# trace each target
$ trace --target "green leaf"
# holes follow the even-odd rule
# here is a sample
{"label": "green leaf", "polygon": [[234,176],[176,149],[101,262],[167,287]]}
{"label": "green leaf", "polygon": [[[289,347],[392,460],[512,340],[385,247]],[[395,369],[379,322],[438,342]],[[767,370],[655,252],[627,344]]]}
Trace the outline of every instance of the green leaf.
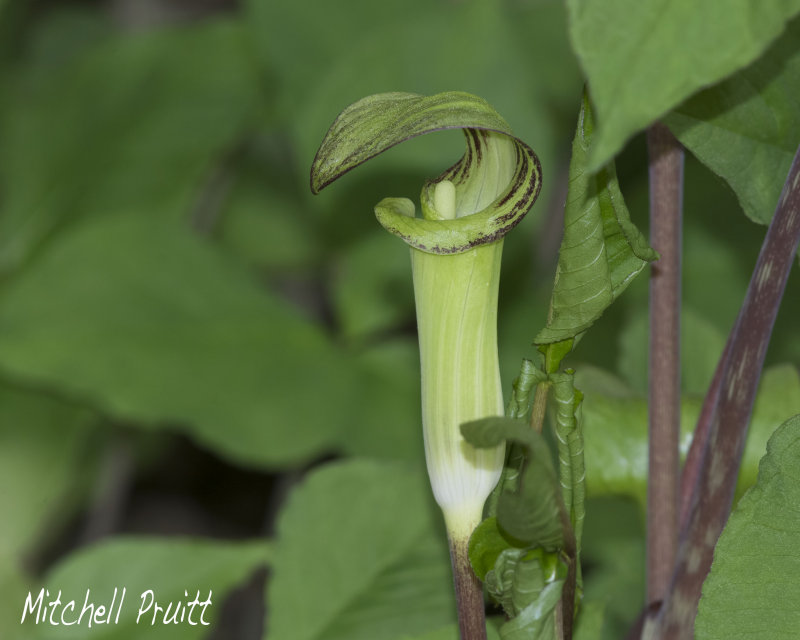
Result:
{"label": "green leaf", "polygon": [[96,471],[94,443],[96,416],[84,408],[55,399],[49,394],[13,387],[2,381],[0,385],[0,486],[5,487],[0,493],[0,512],[7,514],[0,525],[0,628],[9,634],[9,640],[29,640],[30,630],[19,627],[21,608],[30,587],[26,559],[52,544],[83,505],[89,493],[89,483]]}
{"label": "green leaf", "polygon": [[279,519],[273,576],[268,587],[268,637],[283,640],[386,640],[427,633],[453,621],[455,609],[445,537],[433,523],[434,513],[423,470],[410,471],[400,465],[359,461],[327,465],[314,472],[293,493]]}
{"label": "green leaf", "polygon": [[575,631],[573,636],[574,640],[601,640],[605,621],[605,604],[601,602],[584,602],[581,606],[576,621]]}
{"label": "green leaf", "polygon": [[423,439],[420,424],[420,372],[418,347],[412,339],[396,340],[385,341],[365,349],[354,349],[345,355],[357,371],[359,397],[358,406],[353,407],[341,440],[344,451],[355,456],[389,458],[419,461],[424,459]]}
{"label": "green leaf", "polygon": [[509,541],[503,534],[498,525],[497,518],[493,516],[482,521],[473,532],[470,538],[468,551],[470,563],[475,574],[481,581],[485,581],[486,575],[495,565],[501,552],[513,546],[513,541]]}
{"label": "green leaf", "polygon": [[[24,62],[26,74],[52,74],[53,67],[70,64],[76,56],[80,55],[106,38],[111,37],[117,34],[110,16],[94,7],[62,3],[39,15],[26,26],[26,41]],[[17,7],[9,12],[11,18],[18,20],[25,18],[19,9],[21,3],[16,2]],[[9,25],[4,23],[3,28],[8,29]]]}
{"label": "green leaf", "polygon": [[217,220],[213,230],[223,245],[254,267],[282,272],[296,270],[314,265],[320,254],[320,243],[309,216],[296,200],[281,192],[271,181],[275,176],[268,175],[275,170],[269,163],[258,164],[251,161],[236,169],[235,182],[216,216]]}
{"label": "green leaf", "polygon": [[489,594],[500,603],[508,616],[514,618],[520,615],[531,605],[536,603],[542,596],[544,591],[553,584],[559,584],[559,594],[566,574],[566,567],[560,561],[559,556],[555,553],[545,553],[541,547],[532,550],[517,548],[506,548],[499,554],[493,568],[487,573],[485,582]]}
{"label": "green leaf", "polygon": [[30,580],[16,567],[0,565],[0,627],[4,632],[4,640],[30,640],[30,631],[19,624],[21,615],[20,606],[25,600],[31,587]]}
{"label": "green leaf", "polygon": [[[746,293],[752,270],[763,240],[763,234],[757,232],[750,221],[741,216],[726,219],[724,225],[710,225],[701,223],[701,211],[717,211],[719,206],[728,211],[735,211],[736,203],[731,193],[710,173],[705,179],[706,185],[703,189],[699,183],[704,172],[702,166],[690,155],[687,159],[687,187],[693,182],[697,214],[687,218],[684,233],[682,290],[685,301],[690,307],[726,336],[730,331]],[[689,177],[689,172],[694,173],[694,179]]]}
{"label": "green leaf", "polygon": [[[403,636],[401,640],[460,640],[459,629],[457,624],[451,624],[431,632],[420,635],[408,636]],[[492,624],[487,623],[487,640],[500,640],[499,633]]]}
{"label": "green leaf", "polygon": [[708,167],[723,178],[735,192],[744,211],[752,220],[765,224],[771,220],[784,182],[800,140],[800,52],[796,44],[800,38],[800,20],[794,19],[788,26],[784,34],[755,62],[723,82],[697,94],[668,114],[664,121],[683,144]]}
{"label": "green leaf", "polygon": [[[109,608],[117,588],[114,624],[92,626],[91,632],[87,634],[87,618],[79,625],[68,626],[34,625],[35,618],[27,617],[23,624],[35,638],[54,640],[85,637],[124,640],[144,635],[155,640],[204,638],[217,621],[227,592],[265,565],[271,557],[271,549],[267,541],[227,542],[212,540],[169,538],[118,537],[111,541],[80,549],[68,556],[46,575],[39,587],[32,590],[32,598],[36,598],[41,588],[47,589],[52,599],[60,592],[63,605],[75,600],[75,614],[67,610],[65,620],[79,616],[89,589],[89,602]],[[187,610],[185,623],[163,624],[163,614],[152,625],[156,602],[165,609],[170,602],[174,614],[178,602],[185,606],[199,596],[199,603],[210,597],[212,602],[206,608],[202,618],[212,626],[190,625]],[[151,600],[148,591],[152,591],[153,606],[143,613],[137,625],[138,614]],[[197,623],[200,619],[201,607],[196,606],[193,619]]]}
{"label": "green leaf", "polygon": [[644,604],[646,559],[643,505],[638,505],[631,500],[619,497],[604,497],[587,500],[586,532],[583,538],[582,559],[584,570],[584,589],[583,598],[576,622],[576,636],[582,633],[586,617],[597,620],[589,611],[602,608],[602,627],[587,629],[590,637],[601,631],[603,640],[618,640],[625,637]]}
{"label": "green leaf", "polygon": [[800,512],[797,508],[800,498],[800,486],[797,481],[800,470],[800,414],[784,423],[769,440],[766,454],[759,465],[758,482],[741,500],[731,515],[715,549],[714,560],[708,577],[704,583],[695,625],[697,640],[743,637],[754,639],[795,638],[800,622],[800,610],[793,604],[800,601],[800,584],[797,579],[800,565]]}
{"label": "green leaf", "polygon": [[555,631],[554,611],[559,602],[564,581],[560,580],[548,584],[541,592],[536,600],[520,612],[518,616],[503,625],[500,629],[501,640],[558,640]]}
{"label": "green leaf", "polygon": [[570,37],[589,83],[598,118],[598,140],[589,160],[588,170],[594,171],[610,160],[632,134],[646,127],[698,90],[715,83],[756,59],[783,30],[785,22],[800,9],[798,0],[731,0],[722,7],[714,0],[675,0],[657,3],[622,0],[568,0]]}
{"label": "green leaf", "polygon": [[800,373],[794,365],[785,364],[769,367],[763,371],[757,396],[755,400],[749,433],[742,460],[736,491],[740,494],[756,482],[760,461],[767,450],[768,439],[786,417],[800,412]]}
{"label": "green leaf", "polygon": [[645,238],[632,223],[619,188],[613,163],[594,174],[590,173],[587,166],[590,150],[593,146],[593,115],[585,95],[572,148],[569,189],[565,209],[565,229],[560,251],[547,325],[535,338],[535,344],[554,343],[574,338],[591,326],[603,312],[622,292],[647,263],[657,258],[657,254],[648,246]]}
{"label": "green leaf", "polygon": [[0,513],[8,514],[0,525],[0,565],[15,564],[37,544],[49,542],[48,535],[57,530],[65,517],[69,517],[85,495],[87,481],[93,469],[92,438],[96,417],[86,409],[57,400],[48,395],[13,387],[2,381],[0,385],[0,486],[7,488],[0,492]]}
{"label": "green leaf", "polygon": [[[461,253],[477,246],[496,242],[521,221],[538,196],[541,185],[541,168],[538,158],[530,147],[512,134],[509,126],[485,100],[467,93],[452,91],[427,97],[416,94],[395,92],[372,95],[355,102],[339,114],[320,145],[311,167],[311,189],[315,194],[350,170],[405,140],[443,129],[463,129],[468,148],[461,160],[434,179],[426,182],[421,194],[422,218],[415,218],[413,202],[404,198],[385,198],[375,208],[376,218],[386,229],[413,247],[427,253],[440,254]],[[446,216],[435,207],[434,191],[439,183],[446,180],[455,184],[455,214]]]}
{"label": "green leaf", "polygon": [[356,339],[380,332],[395,329],[403,323],[414,317],[414,296],[410,281],[408,251],[391,236],[376,228],[376,232],[348,247],[336,261],[334,268],[333,298],[337,319],[345,338]]}
{"label": "green leaf", "polygon": [[502,529],[514,538],[528,546],[541,546],[548,550],[560,549],[564,539],[563,523],[568,521],[563,505],[550,451],[541,435],[534,431],[522,420],[507,418],[487,418],[463,424],[461,428],[464,438],[472,445],[481,448],[495,447],[504,441],[520,444],[526,451],[526,462],[521,477],[519,489],[515,492],[504,492],[499,496],[497,510],[497,519]]}
{"label": "green leaf", "polygon": [[[646,500],[647,451],[647,404],[645,399],[631,394],[615,395],[593,392],[591,380],[587,384],[584,377],[576,382],[586,391],[583,406],[587,493],[592,496],[612,494],[629,495],[644,504]],[[763,454],[768,438],[787,416],[800,412],[800,376],[794,366],[783,365],[768,368],[763,373],[753,413],[736,491],[740,494],[754,481],[758,461]],[[691,442],[691,437],[701,405],[700,398],[684,397],[682,401],[681,420],[681,454],[685,456]]]}
{"label": "green leaf", "polygon": [[[557,552],[548,553],[542,548],[522,548],[519,542],[508,539],[499,526],[494,516],[485,520],[476,528],[470,540],[469,551],[470,561],[478,577],[485,583],[489,594],[502,606],[508,617],[514,621],[500,628],[501,636],[526,632],[530,634],[541,632],[552,624],[551,613],[560,596],[567,570]],[[552,591],[555,584],[558,595],[554,600]],[[527,637],[539,637],[534,634]]]}
{"label": "green leaf", "polygon": [[452,624],[430,632],[424,633],[420,635],[407,636],[403,636],[401,640],[460,640],[459,629],[457,624]]}
{"label": "green leaf", "polygon": [[5,143],[0,148],[0,187],[3,193],[3,211],[0,220],[0,270],[20,264],[45,237],[74,217],[108,213],[123,206],[156,216],[184,217],[198,196],[198,187],[214,163],[227,153],[253,121],[262,99],[259,76],[251,58],[241,23],[219,19],[187,28],[111,36],[60,64],[23,63],[4,92],[10,102],[0,115],[0,135]]}
{"label": "green leaf", "polygon": [[63,235],[0,292],[0,368],[20,379],[35,380],[82,399],[123,420],[139,422],[145,427],[178,427],[222,455],[250,465],[287,465],[338,446],[352,411],[358,377],[315,325],[255,283],[248,272],[170,220],[156,220],[136,214],[89,219]]}

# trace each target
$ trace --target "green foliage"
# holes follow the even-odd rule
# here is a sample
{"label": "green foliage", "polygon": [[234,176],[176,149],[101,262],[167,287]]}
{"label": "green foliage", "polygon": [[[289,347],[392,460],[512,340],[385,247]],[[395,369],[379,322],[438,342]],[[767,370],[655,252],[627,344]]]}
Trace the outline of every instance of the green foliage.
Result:
{"label": "green foliage", "polygon": [[545,373],[535,365],[533,361],[526,358],[522,362],[519,375],[514,380],[512,384],[512,394],[506,412],[508,417],[520,419],[524,419],[528,412],[531,398],[539,384],[546,381],[547,377]]}
{"label": "green foliage", "polygon": [[706,640],[736,637],[761,638],[790,638],[795,636],[800,620],[800,611],[792,604],[800,600],[800,587],[796,578],[800,567],[800,514],[797,509],[800,492],[797,481],[800,470],[800,414],[783,424],[772,436],[767,445],[767,452],[760,464],[757,483],[741,500],[729,519],[717,545],[711,570],[704,584],[696,621],[696,638]]}
{"label": "green foliage", "polygon": [[589,170],[596,170],[611,159],[631,135],[646,127],[698,90],[721,80],[733,72],[755,60],[782,31],[787,20],[800,10],[797,0],[771,0],[764,2],[749,0],[733,0],[722,7],[714,0],[681,0],[665,3],[639,3],[626,0],[568,0],[570,34],[573,45],[589,82],[598,117],[598,140],[589,160]]}
{"label": "green foliage", "polygon": [[50,544],[74,510],[85,502],[95,465],[93,439],[97,417],[87,409],[2,383],[0,389],[0,484],[4,489],[0,494],[0,512],[7,514],[0,525],[0,629],[19,631],[19,607],[27,594],[29,578],[25,558],[43,544]]}
{"label": "green foliage", "polygon": [[485,583],[490,596],[502,606],[508,617],[513,619],[503,624],[499,630],[501,638],[552,638],[554,608],[560,598],[565,577],[566,569],[557,553],[547,553],[540,547],[531,549],[517,546],[518,542],[507,539],[498,526],[496,518],[491,517],[483,521],[475,531],[470,542],[470,561],[479,578]]}
{"label": "green foliage", "polygon": [[19,604],[25,602],[30,586],[28,577],[18,568],[8,565],[2,565],[0,569],[0,609],[0,626],[8,635],[3,637],[9,640],[30,640],[27,630],[19,624],[20,620],[20,611]]}
{"label": "green foliage", "polygon": [[[213,227],[213,234],[228,251],[241,258],[253,269],[271,272],[295,274],[303,272],[319,262],[324,245],[308,211],[279,186],[283,178],[273,155],[279,152],[273,139],[259,137],[248,152],[239,154],[215,171],[211,178],[212,206],[199,211],[198,226]],[[213,206],[214,197],[220,201],[218,212]]]}
{"label": "green foliage", "polygon": [[[459,635],[458,624],[452,624],[428,633],[420,635],[408,636],[403,636],[402,640],[459,640]],[[487,640],[500,640],[499,632],[490,623],[487,627]]]}
{"label": "green foliage", "polygon": [[575,640],[600,640],[602,637],[603,626],[605,617],[605,606],[599,603],[591,603],[583,605],[577,618],[575,632],[574,636]]}
{"label": "green foliage", "polygon": [[418,426],[420,418],[419,352],[418,347],[412,340],[393,339],[385,341],[356,351],[349,356],[360,373],[358,379],[359,401],[357,407],[353,407],[341,438],[341,447],[350,455],[367,457],[374,456],[419,461],[423,455],[423,445]]}
{"label": "green foliage", "polygon": [[547,552],[541,547],[526,545],[504,533],[494,516],[483,521],[475,530],[470,540],[469,551],[470,562],[477,576],[485,583],[489,595],[502,606],[508,617],[514,619],[500,626],[501,638],[513,638],[525,632],[529,638],[548,638],[552,633],[554,608],[560,597],[567,569],[557,552]]}
{"label": "green foliage", "polygon": [[542,436],[529,428],[525,421],[509,418],[488,418],[464,424],[461,428],[465,439],[471,444],[479,448],[488,448],[496,446],[504,441],[521,445],[525,450],[526,465],[520,475],[517,491],[503,492],[498,499],[497,520],[502,530],[524,545],[533,547],[541,546],[549,550],[560,549],[564,540],[563,525],[565,514],[557,477],[553,467],[550,452]]}
{"label": "green foliage", "polygon": [[454,607],[445,541],[434,525],[435,512],[420,469],[411,470],[399,465],[355,461],[328,465],[313,473],[292,494],[279,519],[272,576],[267,601],[270,637],[288,640],[387,640],[435,630],[452,620]]}
{"label": "green foliage", "polygon": [[[122,587],[127,591],[119,611],[119,620],[114,624],[92,626],[90,637],[121,640],[145,635],[160,640],[203,638],[210,627],[202,625],[172,625],[159,622],[152,626],[154,607],[143,614],[137,625],[138,612],[151,600],[144,593],[152,589],[154,600],[166,608],[167,603],[173,603],[173,613],[178,601],[185,604],[194,600],[199,589],[199,602],[206,601],[210,590],[212,601],[202,619],[213,624],[217,620],[228,592],[268,562],[272,556],[270,544],[262,541],[242,542],[172,538],[119,537],[113,541],[101,543],[81,550],[53,568],[42,580],[42,585],[34,590],[34,599],[43,585],[54,599],[61,590],[62,604],[75,599],[79,614],[88,588],[93,597],[89,600],[109,607],[116,587],[121,599]],[[24,624],[30,638],[52,640],[88,637],[86,623],[67,627],[42,624],[35,627],[29,617]],[[194,611],[194,622],[199,621],[200,609]],[[70,619],[72,612],[67,612],[66,620]]]}
{"label": "green foliage", "polygon": [[495,565],[502,552],[514,545],[514,540],[507,537],[499,527],[496,516],[492,516],[482,521],[473,532],[469,544],[469,560],[475,574],[481,581],[485,581],[486,575]]}
{"label": "green foliage", "polygon": [[[545,350],[551,374],[587,326],[576,383],[582,389],[588,490],[582,600],[577,616],[577,640],[622,638],[642,604],[645,553],[640,510],[646,491],[646,278],[638,278],[624,297],[617,296],[652,256],[635,227],[646,224],[647,179],[642,138],[617,155],[626,140],[659,117],[715,176],[686,156],[682,451],[727,332],[733,322],[763,233],[738,213],[734,193],[749,219],[768,222],[800,134],[797,0],[641,3],[618,0],[403,1],[318,3],[248,0],[238,10],[176,25],[134,25],[93,3],[30,3],[0,0],[0,349],[0,636],[5,640],[84,637],[86,630],[19,626],[20,607],[29,589],[50,583],[80,593],[128,585],[128,599],[151,587],[173,601],[207,584],[216,606],[254,570],[268,563],[266,638],[286,639],[458,640],[447,555],[439,520],[423,482],[419,375],[407,251],[360,214],[385,194],[400,194],[457,160],[464,147],[460,134],[444,132],[402,144],[343,180],[338,191],[311,198],[307,178],[314,151],[338,110],[366,95],[389,91],[468,91],[488,100],[535,149],[545,170],[539,205],[506,244],[498,326],[506,393],[534,326],[544,326],[567,183],[569,224],[560,274]],[[269,526],[279,521],[274,543],[131,537],[115,534],[98,545],[83,547],[78,537],[108,488],[97,464],[119,430],[170,460],[171,431],[187,434],[213,464],[269,485]],[[778,610],[795,594],[794,458],[795,419],[774,435],[758,486],[743,500],[725,532],[698,618],[698,637],[777,637],[795,610]],[[470,548],[472,565],[518,618],[494,617],[489,638],[553,637],[552,614],[562,583],[545,569],[555,556],[529,547],[543,539],[558,547],[559,495],[549,452],[526,425],[475,434],[489,442],[503,432],[516,440],[503,511],[477,529]],[[755,482],[756,466],[775,427],[800,410],[799,282],[791,278],[768,359],[790,363],[765,370],[737,487],[740,493]],[[149,480],[149,457],[137,456],[122,531],[138,525],[132,516]],[[569,175],[570,138],[583,79],[594,101],[596,127],[577,131]],[[268,496],[249,504],[223,474],[210,478],[225,503],[259,515]],[[568,292],[567,273],[602,252],[604,275],[586,268],[581,288]],[[147,628],[148,637],[203,637],[195,627]],[[91,635],[129,640],[143,634],[127,622]],[[509,412],[524,418],[531,400],[522,388]],[[168,491],[184,491],[178,464]],[[301,481],[284,504],[281,487]],[[170,512],[170,525],[185,525],[179,509]],[[114,8],[168,3],[113,2]],[[345,458],[318,468],[329,456]]]}
{"label": "green foliage", "polygon": [[551,374],[555,407],[555,433],[557,441],[560,484],[565,506],[570,516],[570,521],[574,532],[578,553],[580,549],[585,511],[585,470],[583,434],[578,411],[584,395],[574,387],[574,372],[568,369],[567,372]]}
{"label": "green foliage", "polygon": [[0,269],[5,270],[20,264],[47,236],[76,217],[126,210],[177,218],[193,203],[198,185],[213,164],[236,143],[262,104],[257,71],[249,57],[240,23],[217,21],[191,30],[106,38],[68,58],[55,68],[46,60],[32,59],[3,91],[11,98],[0,112],[0,166],[0,184],[4,197],[0,228]]}
{"label": "green foliage", "polygon": [[402,324],[413,313],[414,307],[412,288],[405,286],[409,279],[409,259],[406,251],[399,250],[395,239],[384,233],[371,235],[349,246],[337,260],[335,266],[333,287],[334,305],[343,336],[355,340],[381,332],[391,330]]}
{"label": "green foliage", "polygon": [[560,251],[547,325],[535,338],[537,345],[564,341],[578,336],[594,323],[608,306],[615,300],[649,261],[656,259],[657,255],[647,244],[646,240],[631,221],[617,182],[613,162],[593,175],[589,170],[588,164],[593,143],[594,122],[588,99],[584,97],[573,145],[570,166],[570,185],[565,211],[565,229]]}
{"label": "green foliage", "polygon": [[0,485],[7,488],[0,493],[0,512],[14,515],[3,519],[0,528],[0,567],[16,562],[20,556],[42,540],[49,530],[57,528],[60,521],[85,497],[87,480],[92,470],[92,438],[97,417],[85,408],[42,396],[31,391],[0,384],[0,435],[3,445],[0,449]]}
{"label": "green foliage", "polygon": [[554,610],[560,599],[567,571],[559,555],[567,538],[573,536],[548,448],[542,436],[531,429],[524,421],[510,418],[489,418],[461,425],[465,440],[478,447],[491,447],[506,439],[523,455],[524,466],[513,482],[504,484],[497,501],[497,516],[484,520],[471,536],[469,548],[470,561],[476,573],[486,584],[489,594],[500,604],[511,619],[499,628],[502,639],[541,638],[554,638]]}
{"label": "green foliage", "polygon": [[[544,552],[541,548],[530,550],[515,548],[506,548],[498,556],[493,567],[484,577],[488,591],[502,606],[509,617],[514,618],[519,616],[530,606],[542,598],[547,599],[549,591],[555,590],[560,594],[566,572],[557,555]],[[547,588],[548,593],[543,593]]]}
{"label": "green foliage", "polygon": [[560,600],[563,581],[555,581],[544,587],[534,601],[525,608],[514,618],[500,628],[500,635],[503,640],[527,640],[531,638],[538,640],[557,640],[554,621],[555,613],[555,608]]}
{"label": "green foliage", "polygon": [[[582,554],[584,595],[578,615],[576,633],[580,634],[585,622],[584,617],[592,618],[591,609],[603,608],[603,617],[600,637],[604,640],[617,640],[626,636],[644,604],[645,592],[645,568],[646,554],[644,534],[644,514],[640,506],[628,499],[607,496],[587,499],[586,527],[582,547]],[[598,629],[590,629],[595,634]]]}
{"label": "green foliage", "polygon": [[[350,396],[355,389],[352,369],[342,369],[339,354],[325,342],[320,330],[285,303],[259,289],[236,264],[171,221],[148,219],[135,214],[97,218],[78,226],[5,289],[0,314],[0,365],[18,377],[43,379],[93,403],[120,418],[139,421],[145,426],[168,422],[179,425],[209,447],[247,464],[288,464],[332,446],[341,438]],[[311,389],[327,409],[324,422],[318,419],[316,406],[305,401]]]}
{"label": "green foliage", "polygon": [[[587,491],[592,495],[623,494],[636,498],[644,505],[646,498],[647,452],[647,405],[645,399],[622,386],[611,391],[605,375],[590,370],[580,375],[577,384],[584,390],[583,425],[586,450]],[[768,438],[786,416],[800,411],[800,377],[794,366],[784,365],[769,368],[763,373],[752,417],[738,484],[739,495],[754,482],[758,461],[763,454]],[[701,405],[700,398],[685,397],[682,404],[681,419],[681,451],[684,456],[691,442],[691,436]]]}
{"label": "green foliage", "polygon": [[784,34],[758,59],[723,82],[702,91],[671,112],[664,120],[681,142],[706,165],[723,178],[735,192],[745,213],[756,222],[767,223],[771,220],[784,182],[800,140],[800,54],[796,46],[800,35],[800,20],[796,19],[789,23]]}

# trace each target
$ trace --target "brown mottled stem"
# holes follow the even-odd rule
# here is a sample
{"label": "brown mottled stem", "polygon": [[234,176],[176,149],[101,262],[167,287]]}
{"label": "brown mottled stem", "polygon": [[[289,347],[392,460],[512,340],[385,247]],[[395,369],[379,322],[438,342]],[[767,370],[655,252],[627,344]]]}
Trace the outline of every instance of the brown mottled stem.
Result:
{"label": "brown mottled stem", "polygon": [[[719,393],[725,366],[730,349],[731,338],[730,336],[721,355],[705,397],[695,428],[691,445],[681,473],[680,494],[679,529],[679,539],[685,534],[691,509],[695,486],[698,481],[708,446],[711,426],[718,401]],[[641,638],[646,623],[650,623],[657,620],[663,602],[659,600],[645,605],[639,616],[627,635],[625,640],[637,640]]]}
{"label": "brown mottled stem", "polygon": [[680,341],[683,149],[664,124],[656,123],[647,132],[650,172],[650,244],[661,256],[651,267],[650,293],[649,435],[647,538],[647,602],[654,602],[663,599],[669,586],[677,546],[680,408]]}
{"label": "brown mottled stem", "polygon": [[530,425],[536,432],[541,433],[543,429],[544,418],[546,413],[548,395],[551,386],[551,382],[542,382],[537,385],[534,398],[531,414]]}
{"label": "brown mottled stem", "polygon": [[556,638],[567,640],[572,640],[575,622],[574,617],[578,570],[578,562],[577,543],[567,510],[562,508],[558,510],[564,534],[563,551],[567,565],[567,573],[558,607],[556,609],[555,621],[556,631]]}
{"label": "brown mottled stem", "polygon": [[691,444],[681,473],[680,496],[679,529],[679,536],[685,532],[691,510],[691,502],[695,486],[700,475],[701,467],[708,445],[711,427],[718,401],[722,378],[730,349],[731,337],[729,336],[706,394],[695,428]]}
{"label": "brown mottled stem", "polygon": [[730,512],[748,426],[764,359],[774,323],[800,238],[800,149],[798,149],[761,249],[733,334],[720,388],[717,407],[711,425],[709,443],[694,492],[687,531],[681,538],[671,589],[660,614],[656,638],[677,640],[692,637],[695,617],[703,583],[712,563],[714,548]]}
{"label": "brown mottled stem", "polygon": [[468,539],[457,540],[450,538],[450,553],[453,572],[458,615],[459,627],[461,640],[487,640],[486,632],[485,611],[482,586],[480,581],[473,572],[468,557]]}

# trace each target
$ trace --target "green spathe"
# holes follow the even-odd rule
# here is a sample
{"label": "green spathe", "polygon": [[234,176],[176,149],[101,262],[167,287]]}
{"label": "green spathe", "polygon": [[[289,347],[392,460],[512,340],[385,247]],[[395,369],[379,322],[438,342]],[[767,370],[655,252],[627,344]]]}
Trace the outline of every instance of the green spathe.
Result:
{"label": "green spathe", "polygon": [[311,188],[315,193],[360,164],[408,138],[443,129],[463,129],[468,149],[460,161],[424,185],[420,199],[422,217],[415,217],[415,205],[407,198],[385,198],[375,208],[376,216],[383,227],[410,245],[421,357],[422,412],[426,457],[433,493],[444,514],[450,539],[464,543],[480,520],[484,503],[501,474],[505,444],[478,450],[464,440],[458,427],[464,422],[504,414],[497,350],[497,301],[503,236],[523,218],[539,193],[541,169],[537,157],[529,147],[513,136],[507,124],[484,100],[462,92],[448,92],[428,97],[404,93],[389,93],[366,97],[345,109],[334,122],[316,154],[311,173]]}
{"label": "green spathe", "polygon": [[[451,538],[465,541],[480,521],[484,502],[499,479],[504,459],[504,443],[488,449],[475,448],[464,440],[459,430],[459,424],[481,418],[503,415],[503,401],[497,350],[497,302],[503,239],[450,253],[434,253],[417,248],[435,237],[438,248],[456,223],[470,218],[491,203],[514,173],[514,147],[509,138],[495,133],[484,133],[479,157],[487,157],[486,161],[473,170],[480,180],[465,181],[467,187],[460,190],[447,178],[427,183],[422,195],[422,219],[414,218],[414,205],[407,199],[387,198],[376,206],[376,215],[383,225],[410,244],[420,350],[423,430],[427,467],[435,499],[442,509]],[[417,225],[425,222],[440,227],[431,233]],[[476,234],[484,234],[486,225],[478,225]]]}

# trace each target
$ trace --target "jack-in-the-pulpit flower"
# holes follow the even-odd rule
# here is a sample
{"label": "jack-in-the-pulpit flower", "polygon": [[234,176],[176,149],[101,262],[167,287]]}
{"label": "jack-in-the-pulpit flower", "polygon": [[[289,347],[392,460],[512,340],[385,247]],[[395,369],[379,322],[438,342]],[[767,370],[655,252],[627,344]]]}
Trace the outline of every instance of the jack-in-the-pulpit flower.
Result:
{"label": "jack-in-the-pulpit flower", "polygon": [[376,205],[375,213],[383,227],[410,245],[421,361],[422,417],[427,466],[435,499],[443,512],[454,555],[464,560],[467,539],[480,521],[484,503],[498,480],[504,463],[504,448],[476,449],[462,438],[459,426],[464,422],[504,414],[497,348],[497,302],[503,236],[521,220],[539,194],[541,171],[538,159],[531,148],[512,135],[508,125],[485,101],[466,93],[450,92],[428,97],[404,93],[388,93],[367,97],[345,109],[331,126],[313,162],[311,177],[312,191],[316,192],[355,166],[408,138],[443,129],[463,129],[467,144],[466,152],[458,163],[424,185],[421,195],[421,217],[415,217],[415,205],[407,198],[386,198]]}

